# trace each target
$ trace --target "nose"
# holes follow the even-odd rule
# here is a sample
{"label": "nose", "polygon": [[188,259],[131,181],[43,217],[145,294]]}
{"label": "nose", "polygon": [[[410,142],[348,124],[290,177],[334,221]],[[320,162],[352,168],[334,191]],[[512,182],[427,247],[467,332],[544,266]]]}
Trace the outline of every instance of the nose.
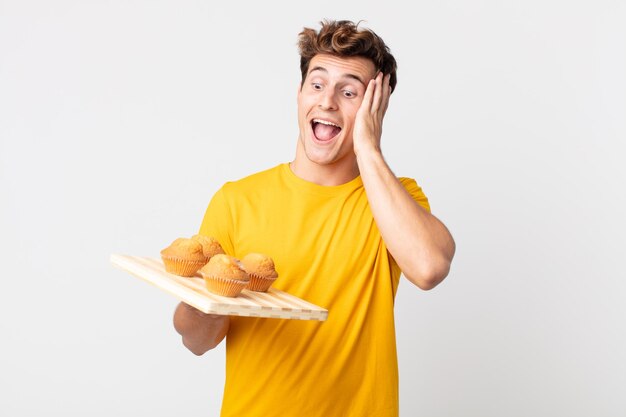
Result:
{"label": "nose", "polygon": [[328,87],[321,95],[320,100],[318,105],[320,109],[327,110],[336,110],[337,106],[336,97],[334,89]]}

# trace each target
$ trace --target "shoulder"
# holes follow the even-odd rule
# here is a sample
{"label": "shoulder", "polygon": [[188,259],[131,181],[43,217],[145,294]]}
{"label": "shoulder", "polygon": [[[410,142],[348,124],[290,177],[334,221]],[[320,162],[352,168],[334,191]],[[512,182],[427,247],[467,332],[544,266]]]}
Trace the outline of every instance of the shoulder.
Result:
{"label": "shoulder", "polygon": [[233,193],[237,194],[243,192],[251,192],[259,188],[262,188],[270,186],[279,180],[283,163],[273,167],[247,176],[237,180],[226,182],[222,187],[222,191],[228,194]]}
{"label": "shoulder", "polygon": [[280,176],[277,173],[282,165],[278,166],[259,172],[237,180],[224,183],[214,194],[209,203],[201,228],[201,234],[209,236],[215,236],[223,244],[224,244],[220,238],[224,239],[228,248],[232,251],[233,245],[229,240],[233,232],[232,227],[234,221],[233,216],[239,212],[243,207],[252,207],[260,204],[267,193],[267,187],[274,187],[276,182],[271,178]]}

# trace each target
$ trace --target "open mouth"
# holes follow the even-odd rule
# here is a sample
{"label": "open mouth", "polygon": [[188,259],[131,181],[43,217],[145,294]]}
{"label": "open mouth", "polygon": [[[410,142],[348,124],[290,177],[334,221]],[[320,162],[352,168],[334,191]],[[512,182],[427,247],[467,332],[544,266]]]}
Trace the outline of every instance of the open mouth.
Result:
{"label": "open mouth", "polygon": [[318,141],[329,141],[335,137],[341,132],[342,128],[338,125],[332,122],[326,120],[320,119],[313,119],[311,122],[312,129],[315,137]]}

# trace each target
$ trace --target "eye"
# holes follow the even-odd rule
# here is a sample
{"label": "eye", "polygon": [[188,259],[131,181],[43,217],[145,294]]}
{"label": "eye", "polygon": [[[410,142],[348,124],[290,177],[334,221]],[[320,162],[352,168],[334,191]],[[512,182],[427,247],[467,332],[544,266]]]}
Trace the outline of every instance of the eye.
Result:
{"label": "eye", "polygon": [[356,97],[356,93],[352,91],[348,90],[343,90],[343,93],[345,97],[350,98]]}
{"label": "eye", "polygon": [[319,83],[313,83],[311,84],[313,89],[318,91],[322,90],[322,85]]}

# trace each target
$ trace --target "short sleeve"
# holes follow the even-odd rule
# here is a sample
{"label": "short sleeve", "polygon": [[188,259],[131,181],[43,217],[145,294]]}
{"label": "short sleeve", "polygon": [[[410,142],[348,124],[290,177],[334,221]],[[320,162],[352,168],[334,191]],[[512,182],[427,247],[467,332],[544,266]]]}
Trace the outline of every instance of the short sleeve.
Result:
{"label": "short sleeve", "polygon": [[431,211],[429,202],[426,196],[423,192],[421,187],[417,183],[414,179],[402,177],[398,178],[401,183],[417,203],[429,212]]}
{"label": "short sleeve", "polygon": [[232,230],[233,232],[233,217],[227,199],[226,185],[215,193],[207,208],[199,230],[199,234],[213,237],[218,240],[225,252],[232,255],[234,252]]}

